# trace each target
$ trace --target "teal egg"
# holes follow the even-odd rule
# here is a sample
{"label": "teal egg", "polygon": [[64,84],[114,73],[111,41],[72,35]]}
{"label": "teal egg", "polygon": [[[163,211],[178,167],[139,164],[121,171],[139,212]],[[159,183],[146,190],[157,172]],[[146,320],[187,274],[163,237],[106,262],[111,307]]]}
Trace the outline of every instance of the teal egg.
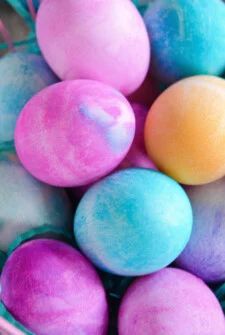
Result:
{"label": "teal egg", "polygon": [[170,84],[182,78],[200,74],[217,75],[221,75],[225,70],[225,56],[224,52],[225,48],[225,5],[222,0],[196,0],[192,1],[184,0],[159,0],[151,2],[144,18],[151,42],[151,74],[166,84]]}
{"label": "teal egg", "polygon": [[154,272],[168,265],[182,252],[190,237],[192,226],[192,210],[188,197],[180,185],[174,180],[159,172],[145,169],[128,169],[116,173],[103,179],[90,188],[81,200],[76,212],[74,222],[74,230],[77,243],[86,256],[97,266],[101,269],[114,274],[129,276],[143,275]]}

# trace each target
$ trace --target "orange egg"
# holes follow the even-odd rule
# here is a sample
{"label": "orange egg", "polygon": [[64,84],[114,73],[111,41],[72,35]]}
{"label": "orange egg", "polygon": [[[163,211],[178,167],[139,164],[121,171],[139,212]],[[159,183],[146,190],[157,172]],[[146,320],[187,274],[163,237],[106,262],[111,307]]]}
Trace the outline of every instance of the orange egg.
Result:
{"label": "orange egg", "polygon": [[225,175],[225,80],[212,76],[195,76],[179,81],[170,87],[159,96],[151,108],[146,120],[145,131],[145,142],[147,151],[149,155],[161,170],[183,184],[190,184],[194,185],[207,183],[216,180]]}

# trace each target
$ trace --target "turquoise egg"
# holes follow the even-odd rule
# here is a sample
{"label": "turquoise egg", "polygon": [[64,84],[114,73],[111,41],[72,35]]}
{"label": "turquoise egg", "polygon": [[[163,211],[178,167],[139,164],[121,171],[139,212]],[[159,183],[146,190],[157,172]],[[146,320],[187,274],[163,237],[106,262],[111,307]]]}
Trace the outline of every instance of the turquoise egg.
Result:
{"label": "turquoise egg", "polygon": [[156,271],[168,265],[182,252],[190,237],[192,226],[192,209],[188,197],[180,185],[174,180],[159,172],[151,170],[134,168],[121,171],[105,178],[90,188],[81,200],[78,206],[74,221],[74,230],[77,243],[86,256],[99,268],[108,272],[120,275],[131,276],[148,274]]}
{"label": "turquoise egg", "polygon": [[169,84],[185,77],[202,74],[215,75],[221,75],[225,70],[225,57],[224,53],[225,47],[225,5],[222,0],[170,0],[158,0],[151,3],[150,4],[144,18],[151,42],[151,73],[164,83]]}
{"label": "turquoise egg", "polygon": [[17,118],[22,109],[31,97],[47,86],[51,85],[57,81],[57,78],[50,69],[44,60],[42,56],[24,52],[17,52],[13,53],[10,53],[0,59],[0,145],[13,141],[14,137],[14,131]]}
{"label": "turquoise egg", "polygon": [[51,232],[60,231],[65,232],[72,228],[73,216],[73,209],[70,201],[64,190],[59,188],[53,187],[38,181],[31,176],[21,165],[16,155],[13,151],[0,152],[0,249],[6,252],[17,239],[21,241],[21,234],[33,230],[38,232],[45,230]]}

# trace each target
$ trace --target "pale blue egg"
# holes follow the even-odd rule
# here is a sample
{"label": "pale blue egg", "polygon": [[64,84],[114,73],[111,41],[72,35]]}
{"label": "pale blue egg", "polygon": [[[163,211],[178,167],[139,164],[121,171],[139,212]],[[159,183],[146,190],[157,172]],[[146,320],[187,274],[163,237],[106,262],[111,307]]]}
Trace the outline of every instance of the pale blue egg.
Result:
{"label": "pale blue egg", "polygon": [[21,240],[21,234],[33,230],[46,229],[46,231],[52,232],[58,231],[67,232],[72,228],[73,216],[73,209],[70,201],[67,195],[63,189],[50,186],[40,182],[32,177],[23,167],[20,163],[14,151],[4,151],[0,153],[0,247],[3,251],[7,251],[10,246],[18,239]]}
{"label": "pale blue egg", "polygon": [[126,169],[105,178],[90,188],[81,200],[76,213],[74,223],[75,236],[78,244],[84,253],[95,265],[104,270],[115,274],[131,276],[142,275],[154,272],[168,265],[182,252],[190,237],[192,226],[192,210],[188,197],[180,185],[174,180],[159,172],[145,169]]}
{"label": "pale blue egg", "polygon": [[150,3],[149,7],[144,18],[151,42],[151,74],[165,83],[170,84],[182,78],[200,74],[217,75],[221,75],[225,70],[225,58],[224,54],[225,46],[225,4],[220,0],[170,0],[158,0]]}

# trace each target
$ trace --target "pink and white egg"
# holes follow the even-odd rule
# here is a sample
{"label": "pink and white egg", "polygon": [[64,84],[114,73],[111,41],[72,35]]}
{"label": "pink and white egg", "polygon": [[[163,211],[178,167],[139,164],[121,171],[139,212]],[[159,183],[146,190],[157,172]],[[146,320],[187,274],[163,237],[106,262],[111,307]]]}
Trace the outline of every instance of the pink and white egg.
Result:
{"label": "pink and white egg", "polygon": [[18,155],[25,168],[38,179],[52,185],[65,187],[80,186],[91,183],[106,175],[117,167],[126,155],[133,141],[135,130],[135,117],[131,106],[124,96],[112,87],[99,82],[88,80],[75,80],[62,82],[48,87],[32,98],[23,109],[17,123],[15,135],[15,142]]}

